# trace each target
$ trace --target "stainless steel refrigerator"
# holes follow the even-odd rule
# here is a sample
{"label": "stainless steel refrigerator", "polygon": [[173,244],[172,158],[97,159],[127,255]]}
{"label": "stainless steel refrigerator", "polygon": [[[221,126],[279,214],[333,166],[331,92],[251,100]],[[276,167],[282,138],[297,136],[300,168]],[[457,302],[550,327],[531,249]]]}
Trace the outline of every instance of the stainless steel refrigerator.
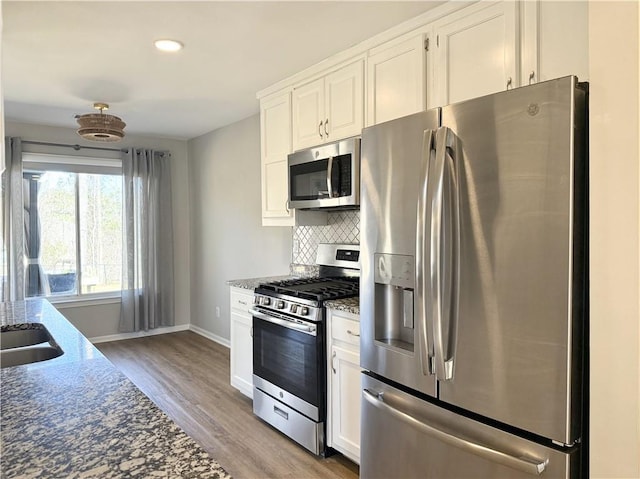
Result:
{"label": "stainless steel refrigerator", "polygon": [[533,476],[571,478],[584,476],[586,391],[587,231],[586,86],[573,77],[566,77],[419,113],[362,130],[361,201],[361,276],[360,301],[362,389],[361,477],[366,478],[523,478]]}

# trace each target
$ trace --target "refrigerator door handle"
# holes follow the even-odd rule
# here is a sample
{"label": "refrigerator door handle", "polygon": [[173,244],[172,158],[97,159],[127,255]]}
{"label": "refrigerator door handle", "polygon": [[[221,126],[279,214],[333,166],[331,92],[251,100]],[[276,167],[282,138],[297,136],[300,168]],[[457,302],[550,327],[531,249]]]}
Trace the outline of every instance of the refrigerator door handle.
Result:
{"label": "refrigerator door handle", "polygon": [[427,188],[429,169],[435,155],[435,148],[434,143],[435,137],[434,130],[428,129],[423,132],[423,143],[420,173],[420,187],[417,206],[415,272],[416,276],[416,287],[415,285],[420,356],[422,372],[425,376],[435,373],[434,354],[434,347],[431,334],[434,331],[427,305],[426,296],[428,284],[427,269],[428,248],[426,233],[426,214],[429,197],[429,192]]}
{"label": "refrigerator door handle", "polygon": [[541,460],[533,458],[515,456],[507,452],[500,451],[489,446],[475,442],[437,428],[420,420],[409,413],[401,410],[385,402],[385,394],[373,392],[365,388],[363,392],[364,399],[377,408],[389,414],[421,432],[447,444],[490,461],[504,465],[532,475],[539,475],[543,473],[549,463],[548,459]]}
{"label": "refrigerator door handle", "polygon": [[427,224],[430,234],[428,249],[429,271],[429,285],[427,289],[427,298],[430,308],[433,324],[437,380],[453,380],[455,349],[457,302],[457,293],[459,245],[459,215],[458,186],[456,176],[456,163],[460,158],[460,150],[456,136],[448,127],[440,127],[436,133],[436,152],[433,171],[429,176],[427,188],[432,198],[427,213]]}

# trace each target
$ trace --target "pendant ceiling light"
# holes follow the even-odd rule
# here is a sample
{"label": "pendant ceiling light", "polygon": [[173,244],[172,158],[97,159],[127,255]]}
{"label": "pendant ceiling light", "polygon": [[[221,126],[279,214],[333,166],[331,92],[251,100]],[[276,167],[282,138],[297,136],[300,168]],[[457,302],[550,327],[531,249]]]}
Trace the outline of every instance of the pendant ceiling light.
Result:
{"label": "pendant ceiling light", "polygon": [[119,117],[103,113],[110,107],[105,103],[94,103],[93,107],[101,113],[93,113],[75,116],[77,123],[81,126],[76,132],[85,139],[94,141],[109,142],[120,141],[125,135],[123,130],[126,125]]}

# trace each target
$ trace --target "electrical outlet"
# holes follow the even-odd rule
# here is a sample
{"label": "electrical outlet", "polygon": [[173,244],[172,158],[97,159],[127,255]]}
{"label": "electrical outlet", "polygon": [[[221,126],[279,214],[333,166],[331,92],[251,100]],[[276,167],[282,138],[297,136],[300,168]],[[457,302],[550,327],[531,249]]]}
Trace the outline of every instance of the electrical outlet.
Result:
{"label": "electrical outlet", "polygon": [[221,313],[220,311],[220,307],[218,306],[217,305],[215,309],[216,317],[219,318],[220,318]]}

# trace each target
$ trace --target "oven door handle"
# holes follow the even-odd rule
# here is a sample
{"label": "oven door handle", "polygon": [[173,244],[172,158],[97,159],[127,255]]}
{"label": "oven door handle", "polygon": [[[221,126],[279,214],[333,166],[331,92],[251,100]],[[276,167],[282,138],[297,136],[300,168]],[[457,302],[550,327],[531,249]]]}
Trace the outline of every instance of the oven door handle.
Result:
{"label": "oven door handle", "polygon": [[313,336],[317,336],[317,327],[310,325],[304,325],[294,322],[290,320],[272,316],[261,312],[257,310],[253,309],[249,309],[249,313],[258,319],[266,321],[277,325]]}

